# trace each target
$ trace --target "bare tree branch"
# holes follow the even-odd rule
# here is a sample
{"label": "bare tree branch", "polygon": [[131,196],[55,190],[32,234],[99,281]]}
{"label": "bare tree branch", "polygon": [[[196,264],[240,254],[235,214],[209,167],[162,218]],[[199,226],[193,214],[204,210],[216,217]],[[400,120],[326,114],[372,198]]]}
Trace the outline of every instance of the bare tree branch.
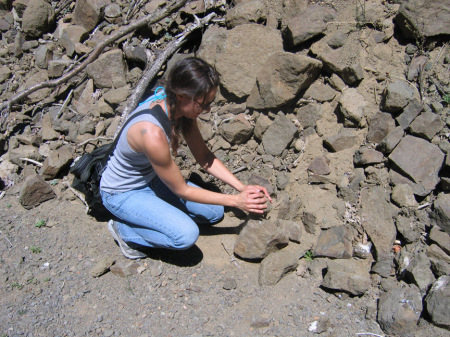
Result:
{"label": "bare tree branch", "polygon": [[11,105],[21,100],[32,93],[40,89],[54,87],[66,82],[85,68],[99,56],[105,47],[121,38],[122,37],[144,26],[158,22],[183,6],[187,0],[175,0],[163,8],[124,27],[100,43],[79,66],[57,79],[38,83],[18,93],[9,100],[0,105],[0,109],[2,116],[1,126],[8,116]]}

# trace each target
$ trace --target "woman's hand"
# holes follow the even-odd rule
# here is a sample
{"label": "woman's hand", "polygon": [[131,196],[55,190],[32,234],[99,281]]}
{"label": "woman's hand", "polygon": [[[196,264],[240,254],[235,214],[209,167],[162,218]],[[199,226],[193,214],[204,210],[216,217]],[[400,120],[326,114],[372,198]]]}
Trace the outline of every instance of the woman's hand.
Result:
{"label": "woman's hand", "polygon": [[265,188],[261,186],[255,185],[245,185],[243,190],[237,195],[238,201],[238,208],[247,212],[250,212],[262,214],[267,207],[267,201],[273,202],[269,194]]}

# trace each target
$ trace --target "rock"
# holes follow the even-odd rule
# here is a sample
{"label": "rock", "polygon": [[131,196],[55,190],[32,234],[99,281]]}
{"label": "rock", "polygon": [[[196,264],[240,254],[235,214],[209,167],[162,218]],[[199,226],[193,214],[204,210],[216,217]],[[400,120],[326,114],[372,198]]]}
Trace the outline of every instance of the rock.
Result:
{"label": "rock", "polygon": [[72,155],[72,151],[71,147],[67,146],[63,146],[63,147],[51,152],[44,162],[39,172],[46,180],[52,179],[57,177],[57,175],[71,163],[73,159]]}
{"label": "rock", "polygon": [[288,244],[289,240],[280,223],[268,220],[249,220],[239,235],[234,248],[234,253],[244,259],[262,259],[272,252],[280,249]]}
{"label": "rock", "polygon": [[444,275],[450,275],[450,256],[436,244],[432,244],[426,247],[426,256],[430,259],[431,265],[431,269],[433,273],[436,277],[440,277]]}
{"label": "rock", "polygon": [[427,256],[425,252],[420,251],[415,253],[414,253],[408,265],[404,271],[404,274],[406,278],[417,285],[424,295],[427,291],[430,285],[434,282],[435,278],[431,270],[431,263]]}
{"label": "rock", "polygon": [[[41,82],[44,82],[49,80],[48,74],[46,70],[40,70],[36,72],[32,71],[26,75],[26,80],[24,84],[20,87],[18,91],[21,91]],[[49,97],[53,89],[47,88],[43,88],[29,94],[27,97],[27,101],[31,104],[43,101]]]}
{"label": "rock", "polygon": [[269,117],[264,114],[261,114],[256,121],[256,123],[254,129],[254,135],[257,139],[261,140],[264,133],[267,129],[272,123],[272,121]]}
{"label": "rock", "polygon": [[90,275],[95,278],[97,278],[101,276],[110,270],[110,267],[115,263],[115,259],[110,257],[104,257],[98,261],[94,267],[92,267],[90,271]]}
{"label": "rock", "polygon": [[50,60],[48,63],[48,74],[49,78],[56,78],[62,76],[62,75],[64,71],[71,63],[70,61],[66,60]]}
{"label": "rock", "polygon": [[318,120],[322,117],[323,113],[322,109],[321,104],[315,103],[310,103],[308,104],[303,106],[297,109],[296,114],[297,112],[297,118],[303,128],[306,129],[310,127],[315,127],[316,125],[317,120]]}
{"label": "rock", "polygon": [[329,85],[325,84],[321,81],[315,81],[313,84],[308,87],[303,96],[303,98],[307,99],[311,99],[318,102],[323,102],[332,101],[336,95],[336,91],[331,87]]}
{"label": "rock", "polygon": [[403,127],[399,126],[397,126],[397,127],[387,134],[385,138],[378,144],[377,149],[384,153],[386,155],[390,154],[398,144],[400,142],[404,135],[404,131]]}
{"label": "rock", "polygon": [[409,129],[412,135],[414,135],[430,140],[439,132],[440,132],[446,123],[444,121],[439,115],[434,113],[430,111],[424,111],[410,124]]}
{"label": "rock", "polygon": [[382,110],[388,112],[396,112],[400,111],[415,97],[416,91],[405,81],[398,80],[391,83],[386,87],[381,105]]}
{"label": "rock", "polygon": [[310,165],[308,167],[308,171],[309,171],[317,175],[326,175],[330,174],[331,171],[328,165],[329,165],[330,161],[326,156],[322,156],[314,158]]}
{"label": "rock", "polygon": [[73,22],[77,25],[84,27],[89,32],[93,30],[97,25],[103,17],[104,9],[110,2],[107,0],[77,0],[75,6],[73,14]]}
{"label": "rock", "polygon": [[113,106],[116,106],[123,102],[125,102],[129,94],[130,89],[128,85],[116,89],[112,89],[106,92],[103,96],[105,102]]}
{"label": "rock", "polygon": [[389,256],[378,260],[373,264],[371,268],[371,272],[379,275],[384,278],[388,278],[390,276],[395,275],[395,272],[393,272],[393,258]]}
{"label": "rock", "polygon": [[347,260],[331,260],[327,262],[328,267],[321,285],[329,289],[344,291],[357,296],[363,295],[371,287],[370,275],[366,263],[357,260],[349,259]]}
{"label": "rock", "polygon": [[381,294],[378,306],[378,311],[377,320],[384,332],[391,335],[410,336],[414,336],[422,310],[422,297],[418,288],[413,285],[402,284],[402,287],[397,287],[393,288],[388,291]]}
{"label": "rock", "polygon": [[413,39],[422,39],[442,35],[450,35],[450,22],[448,4],[445,0],[438,0],[430,2],[426,2],[422,0],[407,0],[409,1],[402,2],[399,10],[395,18],[396,23],[400,28],[405,37]]}
{"label": "rock", "polygon": [[353,238],[352,232],[347,227],[343,226],[338,226],[326,230],[322,230],[320,234],[315,248],[312,254],[316,257],[325,257],[341,259],[348,259],[352,258],[353,252],[352,242]]}
{"label": "rock", "polygon": [[439,227],[440,226],[433,226],[430,231],[429,235],[429,239],[433,241],[434,242],[449,255],[450,255],[450,235]]}
{"label": "rock", "polygon": [[263,1],[259,0],[251,0],[247,1],[238,3],[232,8],[228,10],[225,17],[225,21],[228,28],[233,28],[239,25],[251,23],[258,23],[266,21],[267,17],[267,10],[265,5]]}
{"label": "rock", "polygon": [[262,142],[264,149],[266,153],[275,156],[279,156],[292,141],[297,131],[296,127],[284,114],[279,113],[273,122],[268,128],[264,134],[262,138]]}
{"label": "rock", "polygon": [[269,56],[257,75],[255,84],[247,100],[247,107],[257,109],[276,109],[292,101],[298,94],[301,90],[306,88],[315,81],[319,74],[322,64],[321,62],[312,58],[302,55],[285,52],[277,52]]}
{"label": "rock", "polygon": [[377,164],[383,162],[384,157],[382,153],[374,149],[365,147],[362,147],[356,151],[353,160],[355,166],[370,165]]}
{"label": "rock", "polygon": [[79,43],[86,39],[89,35],[88,31],[83,27],[79,25],[70,25],[62,29],[60,37],[58,40],[58,42],[65,50],[67,56],[72,57],[74,56],[76,43]]}
{"label": "rock", "polygon": [[350,88],[343,90],[342,95],[339,100],[339,108],[341,112],[345,119],[344,125],[348,127],[357,126],[362,126],[364,114],[364,110],[367,104],[364,98],[358,91],[356,88]]}
{"label": "rock", "polygon": [[141,274],[146,268],[144,264],[142,262],[132,261],[120,261],[110,266],[110,270],[113,274],[124,278],[129,276]]}
{"label": "rock", "polygon": [[296,269],[299,263],[299,257],[292,253],[285,250],[281,250],[270,253],[267,257],[262,260],[260,267],[258,281],[260,285],[273,285],[277,284],[286,273],[293,271]]}
{"label": "rock", "polygon": [[293,46],[297,46],[325,32],[327,28],[327,22],[332,21],[335,15],[334,11],[327,7],[315,4],[307,7],[307,9],[303,11],[298,15],[288,20],[284,33],[289,44]]}
{"label": "rock", "polygon": [[348,128],[343,128],[338,131],[338,133],[332,136],[328,137],[324,141],[324,145],[330,148],[330,150],[334,152],[338,152],[358,145],[358,135],[352,130]]}
{"label": "rock", "polygon": [[389,156],[389,160],[405,175],[411,179],[418,186],[415,189],[415,194],[422,196],[429,194],[436,186],[439,182],[438,174],[442,166],[445,156],[437,146],[423,139],[408,135],[406,135],[401,141],[395,149]]}
{"label": "rock", "polygon": [[436,199],[433,204],[434,211],[433,211],[432,215],[435,220],[437,225],[443,230],[449,234],[450,234],[450,194],[440,193]]}
{"label": "rock", "polygon": [[446,275],[442,276],[435,281],[425,299],[426,309],[430,316],[433,323],[450,331],[450,313],[448,309],[450,306],[450,276]]}
{"label": "rock", "polygon": [[55,18],[55,12],[52,6],[47,2],[43,0],[31,0],[28,4],[23,14],[22,21],[22,29],[24,33],[27,37],[34,38],[38,38],[43,34],[50,31],[54,28]]}
{"label": "rock", "polygon": [[362,226],[372,242],[374,246],[376,259],[377,261],[384,258],[388,257],[396,237],[396,228],[393,219],[396,213],[392,205],[388,202],[388,198],[383,187],[379,186],[376,186],[361,190],[361,222]]}
{"label": "rock", "polygon": [[380,112],[376,114],[376,115],[369,119],[368,123],[369,127],[368,133],[366,138],[368,142],[379,143],[386,138],[388,134],[395,129],[395,121],[392,117],[391,114],[387,113]]}
{"label": "rock", "polygon": [[8,66],[2,66],[0,69],[0,83],[5,83],[3,82],[7,81],[10,77],[11,79],[12,73]]}
{"label": "rock", "polygon": [[397,184],[399,185],[395,185],[392,191],[391,198],[392,200],[397,206],[402,207],[416,207],[418,203],[417,202],[415,198],[413,189],[410,185],[404,184]]}
{"label": "rock", "polygon": [[25,166],[25,161],[20,158],[25,158],[33,160],[38,161],[38,162],[42,160],[42,156],[39,153],[37,148],[31,145],[21,145],[21,146],[9,150],[8,153],[9,159],[13,164],[17,165],[22,168]]}
{"label": "rock", "polygon": [[418,99],[414,98],[407,104],[402,113],[396,118],[396,120],[400,126],[404,129],[406,129],[411,123],[420,113],[423,109],[423,104],[418,101]]}
{"label": "rock", "polygon": [[208,29],[203,36],[198,56],[203,58],[209,63],[215,66],[221,77],[221,84],[229,93],[238,98],[242,99],[248,96],[252,90],[255,84],[257,75],[262,69],[268,57],[273,53],[283,51],[282,40],[280,31],[257,24],[244,24],[236,27],[230,30],[220,29]]}
{"label": "rock", "polygon": [[415,242],[419,240],[420,236],[419,228],[416,227],[419,227],[415,224],[415,220],[412,218],[407,217],[403,216],[400,215],[396,220],[396,226],[398,231],[401,235],[404,240],[407,244]]}
{"label": "rock", "polygon": [[408,81],[413,81],[417,80],[418,77],[423,69],[425,69],[426,64],[428,60],[427,56],[423,55],[418,55],[413,58],[410,63],[408,68],[407,77]]}
{"label": "rock", "polygon": [[25,182],[20,192],[19,201],[25,209],[30,209],[39,205],[44,202],[57,197],[49,184],[47,184],[41,176],[35,175],[31,175]]}
{"label": "rock", "polygon": [[126,65],[124,60],[122,51],[119,49],[114,49],[104,53],[98,57],[95,61],[89,64],[86,68],[88,76],[93,79],[95,86],[100,88],[104,88],[119,87],[119,86],[114,85],[114,82],[122,81],[125,86],[126,82]]}
{"label": "rock", "polygon": [[224,138],[228,142],[233,145],[238,144],[242,144],[248,141],[252,135],[253,131],[253,127],[246,118],[244,114],[240,114],[222,127],[222,134]]}
{"label": "rock", "polygon": [[40,134],[41,136],[43,141],[53,140],[59,138],[60,134],[54,130],[53,123],[53,119],[51,113],[47,113],[42,117]]}

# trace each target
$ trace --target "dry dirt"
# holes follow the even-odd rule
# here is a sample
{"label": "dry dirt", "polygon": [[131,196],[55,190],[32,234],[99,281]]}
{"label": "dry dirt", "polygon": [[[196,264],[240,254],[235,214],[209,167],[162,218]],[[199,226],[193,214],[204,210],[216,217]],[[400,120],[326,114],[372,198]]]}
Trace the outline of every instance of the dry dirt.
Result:
{"label": "dry dirt", "polygon": [[[47,202],[28,212],[18,202],[18,188],[12,188],[0,201],[0,289],[1,295],[0,336],[311,336],[321,332],[321,336],[357,336],[384,335],[376,322],[376,303],[379,290],[376,286],[362,298],[329,293],[320,287],[322,261],[318,259],[300,264],[308,269],[303,273],[301,269],[286,276],[275,286],[259,286],[258,281],[258,263],[251,263],[234,258],[232,251],[242,220],[228,212],[224,220],[213,228],[204,230],[195,247],[185,252],[155,251],[150,258],[140,260],[141,273],[126,277],[121,277],[109,272],[97,278],[91,277],[91,270],[101,259],[112,258],[119,264],[127,261],[107,230],[106,221],[97,221],[84,213],[84,207],[79,199],[68,200],[70,191],[59,192],[59,198]],[[448,332],[432,326],[425,320],[421,320],[416,336],[448,336]],[[39,220],[45,220],[45,226],[38,227]],[[55,189],[63,190],[60,181]],[[310,331],[314,326],[318,322],[316,332]],[[294,244],[288,249],[297,249]]]}

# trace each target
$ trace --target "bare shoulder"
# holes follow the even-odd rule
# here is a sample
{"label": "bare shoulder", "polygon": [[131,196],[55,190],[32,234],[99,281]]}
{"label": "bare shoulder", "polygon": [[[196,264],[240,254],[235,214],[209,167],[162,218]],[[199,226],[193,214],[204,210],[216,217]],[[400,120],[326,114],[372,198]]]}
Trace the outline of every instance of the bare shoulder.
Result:
{"label": "bare shoulder", "polygon": [[153,144],[155,147],[159,147],[164,144],[168,144],[166,136],[163,130],[158,126],[150,122],[145,121],[141,121],[136,123],[130,127],[127,133],[127,139],[129,144],[133,150],[138,152],[142,152],[147,149]]}

